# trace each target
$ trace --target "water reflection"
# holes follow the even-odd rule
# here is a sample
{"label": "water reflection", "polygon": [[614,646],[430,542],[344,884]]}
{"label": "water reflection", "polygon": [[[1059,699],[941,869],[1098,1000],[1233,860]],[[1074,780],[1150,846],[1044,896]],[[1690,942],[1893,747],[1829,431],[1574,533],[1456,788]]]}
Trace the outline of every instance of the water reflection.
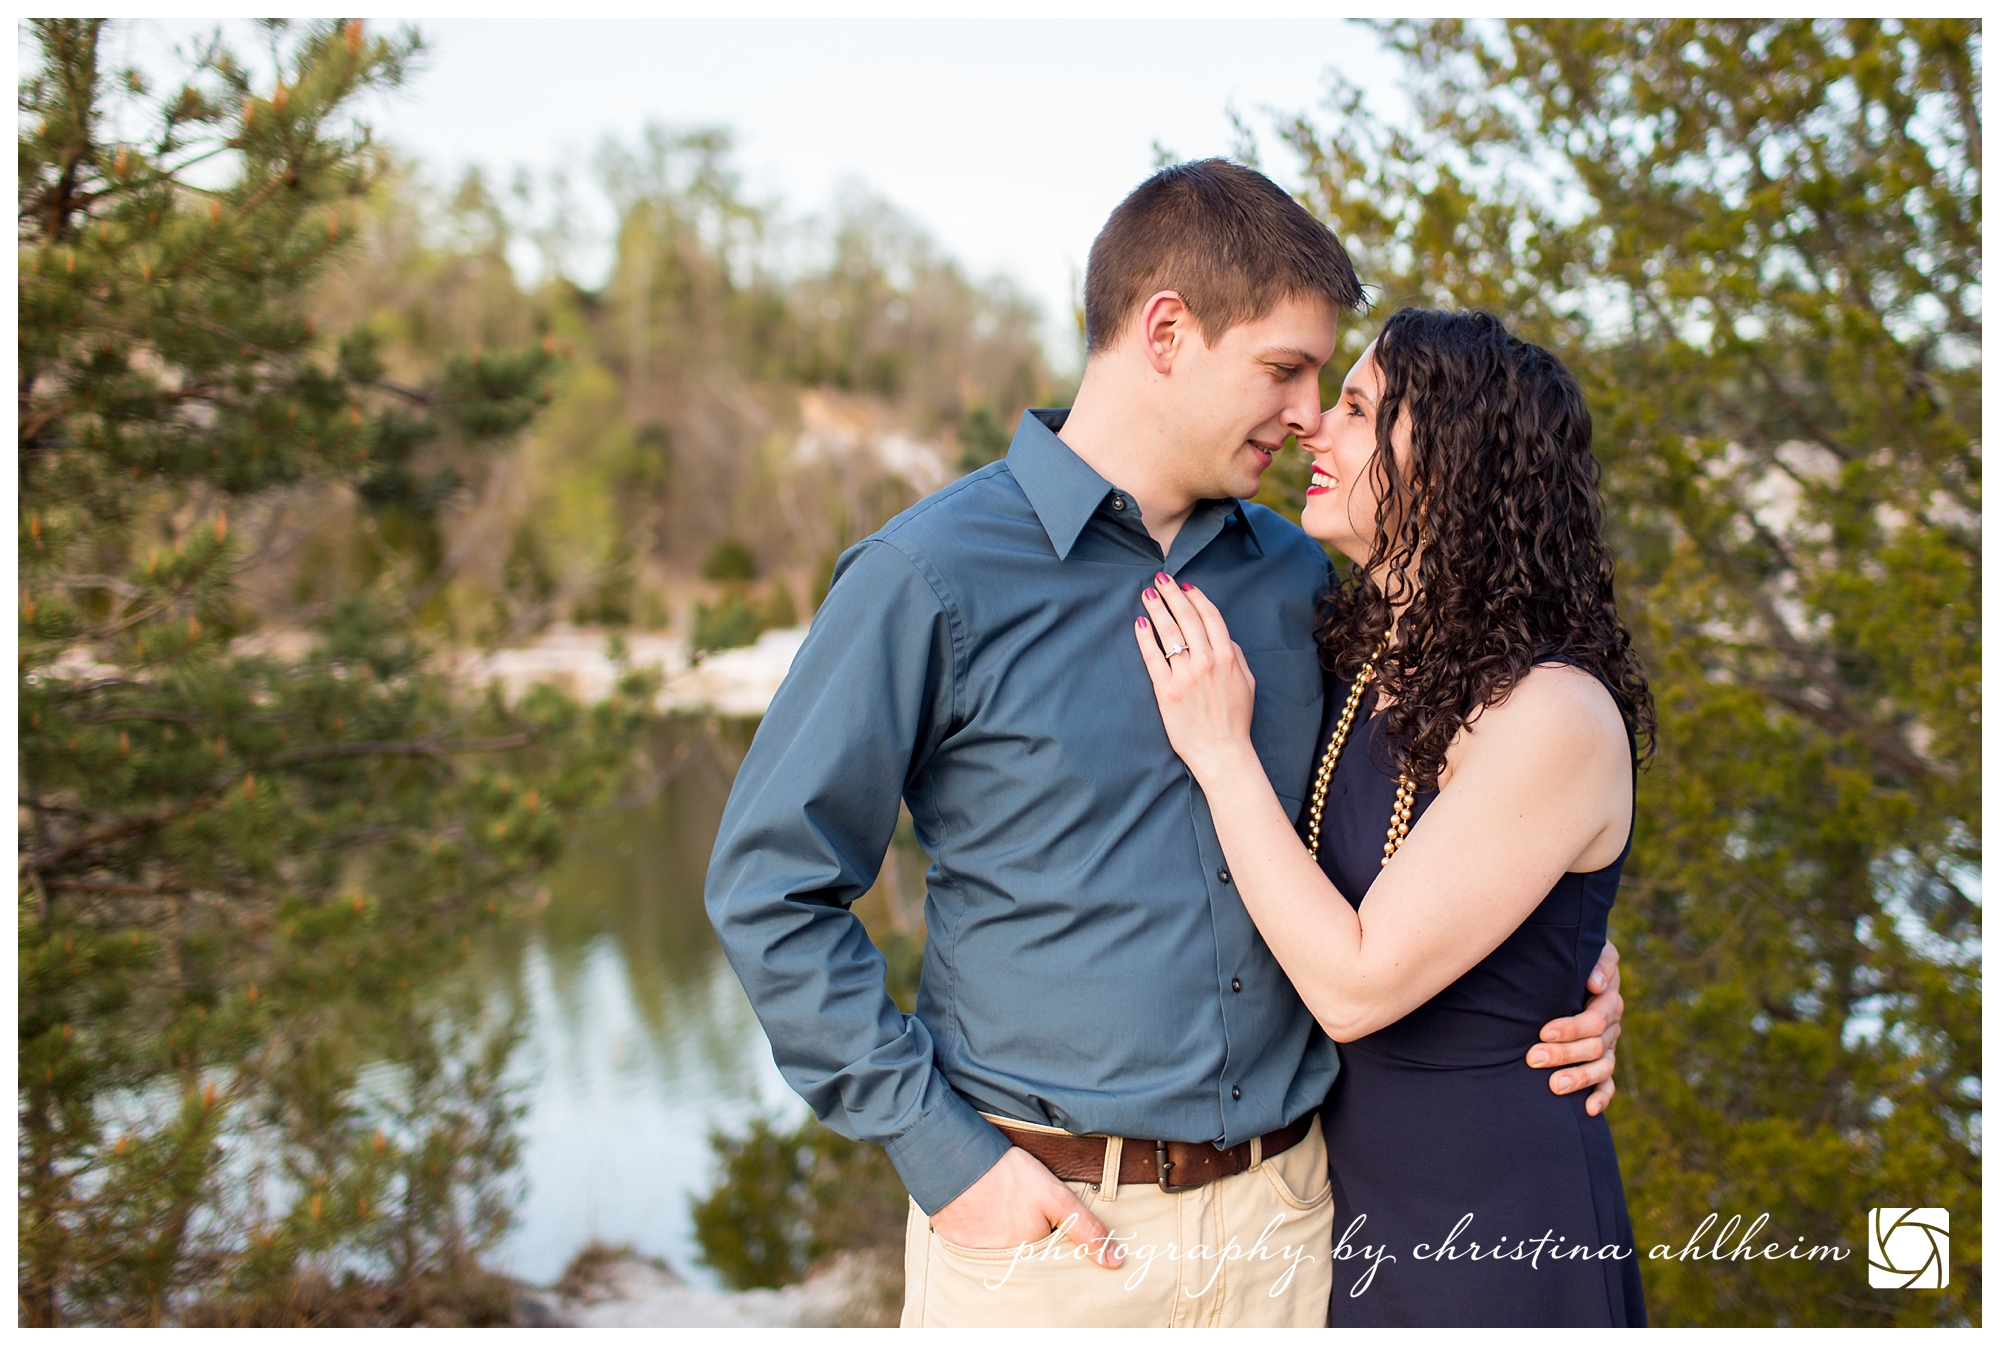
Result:
{"label": "water reflection", "polygon": [[671,774],[652,802],[605,819],[580,836],[548,883],[549,901],[536,919],[513,927],[490,965],[503,969],[496,991],[525,1007],[525,1036],[513,1063],[528,1108],[520,1127],[526,1189],[515,1228],[492,1255],[497,1268],[547,1284],[589,1240],[631,1244],[644,1253],[664,1256],[684,1277],[709,1284],[695,1257],[687,1200],[712,1182],[705,1136],[712,1125],[739,1126],[760,1108],[796,1122],[805,1110],[777,1073],[762,1031],[718,947],[701,905],[702,882],[723,804],[753,727],[745,722],[680,720],[656,724],[641,747],[646,757]]}

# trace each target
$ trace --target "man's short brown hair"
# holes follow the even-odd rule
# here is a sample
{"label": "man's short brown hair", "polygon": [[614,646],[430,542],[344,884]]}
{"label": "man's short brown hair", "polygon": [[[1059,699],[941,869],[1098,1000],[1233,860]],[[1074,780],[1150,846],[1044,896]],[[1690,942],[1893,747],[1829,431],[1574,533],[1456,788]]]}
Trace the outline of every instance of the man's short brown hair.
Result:
{"label": "man's short brown hair", "polygon": [[1110,348],[1141,303],[1162,289],[1178,292],[1207,342],[1235,326],[1261,317],[1289,298],[1312,296],[1339,310],[1358,310],[1364,297],[1346,250],[1331,230],[1261,172],[1216,157],[1164,167],[1137,187],[1115,209],[1090,248],[1084,290],[1087,352]]}

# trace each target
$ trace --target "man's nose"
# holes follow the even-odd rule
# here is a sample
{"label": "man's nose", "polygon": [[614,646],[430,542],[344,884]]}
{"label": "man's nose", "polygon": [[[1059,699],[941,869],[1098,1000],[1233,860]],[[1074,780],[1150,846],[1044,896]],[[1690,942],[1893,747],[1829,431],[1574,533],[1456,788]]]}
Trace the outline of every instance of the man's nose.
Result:
{"label": "man's nose", "polygon": [[1285,423],[1291,434],[1302,440],[1309,437],[1316,432],[1322,417],[1316,381],[1311,390],[1294,399],[1285,411]]}

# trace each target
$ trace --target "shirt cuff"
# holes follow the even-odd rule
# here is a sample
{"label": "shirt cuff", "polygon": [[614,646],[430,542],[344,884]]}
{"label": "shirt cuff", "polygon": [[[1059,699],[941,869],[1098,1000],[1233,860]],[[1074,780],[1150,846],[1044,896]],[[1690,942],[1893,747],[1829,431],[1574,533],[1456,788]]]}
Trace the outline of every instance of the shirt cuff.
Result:
{"label": "shirt cuff", "polygon": [[942,1104],[921,1116],[914,1126],[885,1146],[887,1155],[913,1199],[927,1215],[934,1215],[987,1173],[1010,1147],[1008,1140],[949,1086],[944,1088]]}

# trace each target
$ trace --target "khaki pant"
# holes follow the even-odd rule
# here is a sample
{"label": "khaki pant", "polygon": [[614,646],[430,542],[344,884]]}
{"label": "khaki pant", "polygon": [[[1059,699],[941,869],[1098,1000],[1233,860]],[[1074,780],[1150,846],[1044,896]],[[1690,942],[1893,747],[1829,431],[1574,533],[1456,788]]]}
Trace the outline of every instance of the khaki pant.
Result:
{"label": "khaki pant", "polygon": [[1107,1187],[1077,1181],[1066,1184],[1109,1229],[1126,1254],[1120,1268],[1103,1269],[1061,1231],[1016,1249],[968,1249],[942,1240],[913,1201],[906,1230],[904,1327],[1234,1327],[1324,1327],[1331,1284],[1332,1204],[1324,1139],[1317,1118],[1301,1143],[1245,1172],[1171,1195],[1154,1184]]}

